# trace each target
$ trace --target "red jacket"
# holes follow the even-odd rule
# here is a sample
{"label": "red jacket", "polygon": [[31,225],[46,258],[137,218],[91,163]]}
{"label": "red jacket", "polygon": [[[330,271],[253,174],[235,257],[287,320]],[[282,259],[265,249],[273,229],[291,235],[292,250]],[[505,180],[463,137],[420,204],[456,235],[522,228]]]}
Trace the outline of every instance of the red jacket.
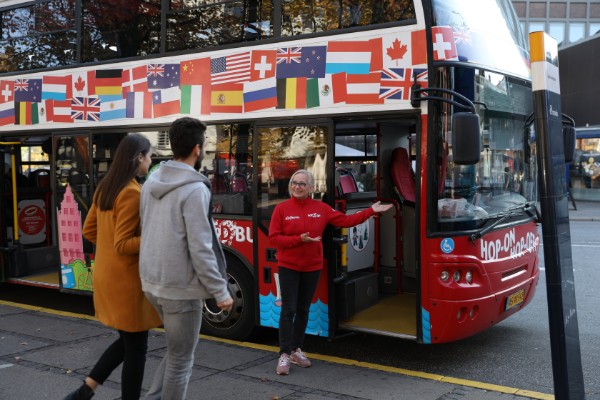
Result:
{"label": "red jacket", "polygon": [[375,213],[371,207],[349,216],[331,208],[328,204],[308,198],[300,200],[293,197],[275,206],[269,229],[269,240],[277,249],[278,265],[291,269],[304,272],[320,270],[323,266],[323,249],[322,242],[302,242],[300,235],[308,232],[310,237],[322,236],[326,225],[330,224],[339,227],[350,227],[355,226],[365,221]]}

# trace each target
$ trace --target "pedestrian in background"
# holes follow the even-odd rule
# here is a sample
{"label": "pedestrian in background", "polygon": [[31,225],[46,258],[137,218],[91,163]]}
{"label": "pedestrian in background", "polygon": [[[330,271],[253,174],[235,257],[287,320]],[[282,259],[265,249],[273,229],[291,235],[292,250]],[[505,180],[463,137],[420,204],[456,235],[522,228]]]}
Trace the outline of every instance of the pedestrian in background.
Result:
{"label": "pedestrian in background", "polygon": [[163,162],[144,184],[141,197],[142,240],[140,255],[140,271],[143,290],[162,318],[166,332],[167,351],[157,370],[145,399],[185,399],[189,380],[191,376],[195,349],[198,343],[202,317],[202,310],[205,299],[214,298],[221,310],[230,311],[233,301],[228,291],[225,258],[213,223],[211,211],[211,191],[209,179],[198,171],[204,152],[206,124],[196,119],[186,117],[175,120],[169,130],[169,138],[174,160]]}
{"label": "pedestrian in background", "polygon": [[274,209],[269,230],[269,241],[277,248],[278,273],[281,296],[281,309],[279,325],[279,335],[280,355],[276,369],[278,375],[289,375],[290,364],[293,363],[301,367],[311,367],[311,362],[301,350],[308,321],[310,305],[317,286],[324,259],[321,237],[327,224],[339,227],[350,227],[360,224],[376,213],[380,213],[389,210],[393,205],[382,205],[379,201],[367,209],[351,215],[346,215],[332,208],[324,202],[312,199],[311,195],[314,190],[314,179],[312,173],[301,168],[291,176],[288,188],[291,198],[278,204]]}
{"label": "pedestrian in background", "polygon": [[159,316],[142,292],[138,263],[141,237],[139,209],[141,187],[135,178],[147,174],[151,161],[151,145],[148,139],[138,134],[128,134],[119,144],[107,174],[98,185],[83,230],[84,237],[96,245],[95,260],[93,275],[93,296],[96,318],[105,325],[118,330],[119,338],[106,349],[84,382],[82,386],[67,396],[65,400],[88,399],[92,397],[97,386],[102,385],[116,367],[122,364],[121,389],[123,400],[136,400],[140,397],[146,359],[148,330],[162,325]]}

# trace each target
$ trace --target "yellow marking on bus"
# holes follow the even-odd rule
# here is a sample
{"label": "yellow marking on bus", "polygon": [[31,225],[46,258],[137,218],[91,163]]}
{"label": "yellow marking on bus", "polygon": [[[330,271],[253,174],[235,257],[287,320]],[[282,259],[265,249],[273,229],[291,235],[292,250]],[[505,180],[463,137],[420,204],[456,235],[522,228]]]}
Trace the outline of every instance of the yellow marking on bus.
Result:
{"label": "yellow marking on bus", "polygon": [[[402,375],[414,377],[475,388],[509,394],[535,399],[544,400],[555,400],[555,395],[498,385],[435,374],[382,365],[339,357],[323,355],[311,353],[307,353],[311,359],[323,361],[343,365],[353,366]],[[0,305],[4,305],[57,315],[90,320],[96,320],[95,316],[59,311],[40,307],[0,300]],[[243,342],[227,339],[204,335],[200,335],[203,339],[258,350],[268,351],[277,354],[279,351],[279,347],[248,342]],[[156,328],[152,330],[164,332],[164,328]]]}

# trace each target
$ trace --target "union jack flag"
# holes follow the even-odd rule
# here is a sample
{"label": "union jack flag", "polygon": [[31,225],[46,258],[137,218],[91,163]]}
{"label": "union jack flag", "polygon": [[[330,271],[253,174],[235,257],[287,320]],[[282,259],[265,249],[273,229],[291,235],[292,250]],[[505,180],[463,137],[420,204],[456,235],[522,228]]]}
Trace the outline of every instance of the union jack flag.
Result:
{"label": "union jack flag", "polygon": [[150,64],[148,65],[147,66],[147,76],[150,77],[156,77],[161,76],[159,77],[164,77],[164,64]]}
{"label": "union jack flag", "polygon": [[456,44],[460,44],[463,43],[467,45],[473,45],[471,36],[470,31],[467,27],[461,27],[463,26],[459,27],[453,27],[454,36],[455,42]]}
{"label": "union jack flag", "polygon": [[99,97],[76,97],[72,99],[71,108],[71,119],[81,121],[100,121],[100,110],[101,101]]}
{"label": "union jack flag", "polygon": [[285,63],[289,64],[293,62],[300,63],[302,55],[300,46],[296,48],[289,48],[277,49],[277,64]]}
{"label": "union jack flag", "polygon": [[15,92],[20,91],[28,91],[29,87],[29,79],[16,79],[15,81],[14,88]]}
{"label": "union jack flag", "polygon": [[411,88],[414,83],[413,72],[418,83],[420,83],[422,88],[427,86],[427,69],[397,68],[386,68],[381,71],[380,89],[379,98],[381,99],[398,100],[410,100],[411,94]]}

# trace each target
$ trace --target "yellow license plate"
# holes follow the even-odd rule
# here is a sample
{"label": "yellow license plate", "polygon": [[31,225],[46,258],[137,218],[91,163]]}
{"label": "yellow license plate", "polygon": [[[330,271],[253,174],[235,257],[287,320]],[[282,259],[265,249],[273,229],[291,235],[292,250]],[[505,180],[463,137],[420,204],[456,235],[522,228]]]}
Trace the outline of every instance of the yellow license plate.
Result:
{"label": "yellow license plate", "polygon": [[505,307],[505,311],[509,310],[519,305],[524,302],[525,296],[525,291],[526,290],[522,289],[508,296],[506,300]]}

